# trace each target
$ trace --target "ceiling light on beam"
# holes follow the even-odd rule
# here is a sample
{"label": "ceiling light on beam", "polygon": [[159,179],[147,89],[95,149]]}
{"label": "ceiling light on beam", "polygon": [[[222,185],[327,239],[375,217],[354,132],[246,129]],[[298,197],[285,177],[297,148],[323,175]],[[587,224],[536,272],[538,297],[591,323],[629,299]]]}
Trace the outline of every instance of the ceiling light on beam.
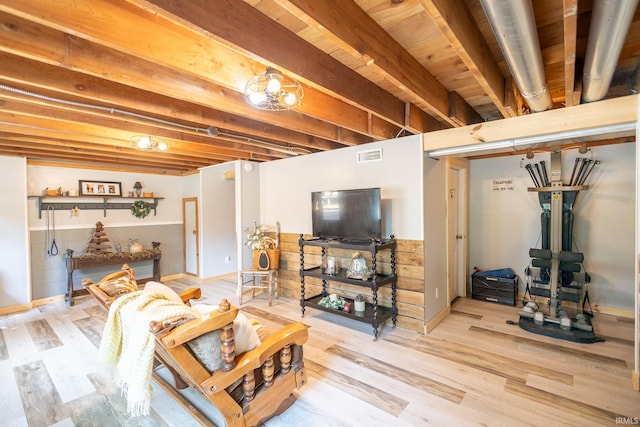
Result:
{"label": "ceiling light on beam", "polygon": [[247,82],[245,89],[245,98],[248,103],[259,109],[277,111],[293,109],[300,105],[304,92],[299,82],[292,78],[285,76],[279,71],[268,66],[265,72],[255,76]]}
{"label": "ceiling light on beam", "polygon": [[155,137],[146,135],[137,135],[130,138],[130,143],[133,147],[139,150],[149,152],[163,152],[168,150],[168,144],[165,142],[160,140]]}

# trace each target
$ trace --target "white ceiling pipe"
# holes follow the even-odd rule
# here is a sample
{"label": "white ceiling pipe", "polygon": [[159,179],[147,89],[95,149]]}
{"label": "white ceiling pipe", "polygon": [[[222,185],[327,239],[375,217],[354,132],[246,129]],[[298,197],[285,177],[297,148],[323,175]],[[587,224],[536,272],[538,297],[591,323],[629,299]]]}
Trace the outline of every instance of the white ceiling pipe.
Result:
{"label": "white ceiling pipe", "polygon": [[538,112],[552,108],[552,101],[547,85],[532,5],[530,0],[480,0],[494,33],[517,86],[532,111]]}
{"label": "white ceiling pipe", "polygon": [[583,85],[582,102],[591,102],[603,99],[607,94],[623,46],[639,0],[594,0],[583,74]]}

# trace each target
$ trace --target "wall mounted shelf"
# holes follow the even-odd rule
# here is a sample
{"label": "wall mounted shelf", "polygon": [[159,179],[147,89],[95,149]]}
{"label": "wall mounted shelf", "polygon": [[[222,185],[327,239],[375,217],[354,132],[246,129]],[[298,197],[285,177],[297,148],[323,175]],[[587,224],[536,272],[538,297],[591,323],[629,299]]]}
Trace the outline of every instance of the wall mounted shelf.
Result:
{"label": "wall mounted shelf", "polygon": [[[106,197],[84,196],[43,196],[31,195],[27,198],[34,198],[38,199],[38,211],[39,219],[42,219],[42,211],[46,211],[50,209],[57,210],[72,210],[75,208],[82,210],[102,210],[105,218],[108,210],[115,209],[130,209],[135,201],[141,200],[147,202],[155,215],[159,200],[163,200],[163,197],[144,198],[142,197]],[[92,198],[96,202],[89,202]],[[75,199],[81,199],[78,201],[72,201]]]}

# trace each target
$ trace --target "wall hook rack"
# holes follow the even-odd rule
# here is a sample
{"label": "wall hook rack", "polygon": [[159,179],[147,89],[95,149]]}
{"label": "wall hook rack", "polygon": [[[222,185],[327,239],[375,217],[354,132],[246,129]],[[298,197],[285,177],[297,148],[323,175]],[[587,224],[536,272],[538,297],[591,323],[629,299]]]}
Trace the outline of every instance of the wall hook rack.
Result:
{"label": "wall hook rack", "polygon": [[[82,196],[27,196],[30,198],[38,198],[38,218],[42,219],[42,211],[45,211],[51,207],[55,210],[69,210],[73,213],[82,210],[103,210],[103,216],[106,217],[107,211],[113,209],[130,209],[136,200],[143,200],[148,202],[155,216],[159,200],[163,199],[162,197],[146,198],[139,198],[135,197],[131,198],[120,197],[116,198],[97,198]],[[58,201],[51,201],[51,199],[96,199],[95,203],[86,201],[81,202],[73,201],[66,202]],[[131,200],[123,202],[120,200]]]}

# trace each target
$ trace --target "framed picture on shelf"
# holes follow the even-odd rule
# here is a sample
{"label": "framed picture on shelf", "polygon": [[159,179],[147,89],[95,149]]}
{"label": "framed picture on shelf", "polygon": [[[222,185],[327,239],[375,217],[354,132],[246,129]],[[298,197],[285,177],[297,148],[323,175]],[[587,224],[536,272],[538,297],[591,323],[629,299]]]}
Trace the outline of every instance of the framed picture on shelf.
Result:
{"label": "framed picture on shelf", "polygon": [[79,180],[79,196],[93,196],[116,197],[122,197],[121,182],[94,181],[86,180]]}

